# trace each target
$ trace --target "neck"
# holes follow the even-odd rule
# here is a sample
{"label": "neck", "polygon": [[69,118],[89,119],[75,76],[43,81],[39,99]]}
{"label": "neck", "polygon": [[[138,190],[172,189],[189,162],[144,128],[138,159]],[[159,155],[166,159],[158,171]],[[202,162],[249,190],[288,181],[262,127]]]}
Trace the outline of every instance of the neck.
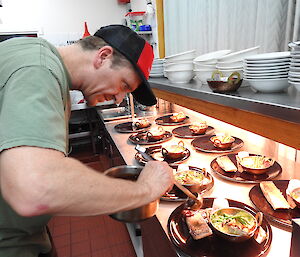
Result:
{"label": "neck", "polygon": [[72,85],[72,89],[79,90],[81,89],[81,86],[85,76],[87,75],[88,71],[89,64],[92,62],[92,57],[93,51],[84,51],[79,44],[75,44],[67,46],[59,47],[57,49],[60,54],[65,65],[70,75]]}

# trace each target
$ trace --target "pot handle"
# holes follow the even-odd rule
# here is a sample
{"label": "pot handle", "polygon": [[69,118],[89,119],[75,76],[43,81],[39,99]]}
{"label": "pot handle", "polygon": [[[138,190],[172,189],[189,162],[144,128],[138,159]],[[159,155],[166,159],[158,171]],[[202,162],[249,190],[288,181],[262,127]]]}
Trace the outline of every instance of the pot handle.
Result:
{"label": "pot handle", "polygon": [[223,73],[221,71],[217,70],[213,71],[211,78],[215,80],[220,80],[221,77],[223,77]]}
{"label": "pot handle", "polygon": [[184,147],[184,143],[181,139],[178,143],[178,146],[180,146]]}
{"label": "pot handle", "polygon": [[153,135],[149,130],[146,134],[146,135],[147,141],[148,139],[153,137]]}
{"label": "pot handle", "polygon": [[161,149],[163,157],[165,157],[165,159],[168,155],[168,150],[165,148],[163,148]]}
{"label": "pot handle", "polygon": [[264,216],[262,212],[257,212],[255,216],[255,217],[257,221],[257,227],[260,227],[263,221]]}
{"label": "pot handle", "polygon": [[[228,83],[231,84],[238,84],[241,79],[240,73],[236,71],[232,73],[228,78]],[[237,78],[234,77],[237,76]]]}

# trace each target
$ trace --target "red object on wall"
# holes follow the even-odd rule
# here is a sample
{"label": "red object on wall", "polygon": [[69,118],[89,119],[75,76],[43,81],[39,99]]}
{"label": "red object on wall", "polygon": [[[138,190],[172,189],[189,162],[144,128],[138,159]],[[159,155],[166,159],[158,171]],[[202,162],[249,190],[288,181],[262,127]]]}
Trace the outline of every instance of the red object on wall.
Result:
{"label": "red object on wall", "polygon": [[87,23],[88,22],[84,22],[84,33],[82,38],[84,38],[88,36],[90,36],[90,34],[88,30]]}
{"label": "red object on wall", "polygon": [[119,3],[124,4],[130,3],[131,0],[118,0]]}

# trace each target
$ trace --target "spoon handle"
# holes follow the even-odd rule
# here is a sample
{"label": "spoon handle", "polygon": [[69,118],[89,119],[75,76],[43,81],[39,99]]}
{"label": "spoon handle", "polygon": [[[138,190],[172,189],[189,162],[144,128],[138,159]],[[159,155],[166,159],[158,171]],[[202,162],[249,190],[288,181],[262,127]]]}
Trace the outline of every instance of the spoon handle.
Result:
{"label": "spoon handle", "polygon": [[198,201],[197,197],[190,191],[185,187],[175,180],[174,179],[174,184],[183,192],[190,198],[196,201]]}

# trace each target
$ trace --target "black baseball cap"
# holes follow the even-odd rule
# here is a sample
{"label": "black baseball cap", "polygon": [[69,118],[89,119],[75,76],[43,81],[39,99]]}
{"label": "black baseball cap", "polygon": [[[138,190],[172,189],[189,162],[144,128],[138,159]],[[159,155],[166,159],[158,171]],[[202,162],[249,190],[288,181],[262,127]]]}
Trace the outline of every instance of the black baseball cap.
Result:
{"label": "black baseball cap", "polygon": [[131,63],[141,78],[142,82],[137,89],[132,92],[135,99],[140,103],[147,106],[151,106],[157,103],[156,98],[149,85],[148,80],[154,57],[153,50],[150,44],[130,28],[122,25],[109,25],[100,28],[94,35],[101,38],[126,57]]}

